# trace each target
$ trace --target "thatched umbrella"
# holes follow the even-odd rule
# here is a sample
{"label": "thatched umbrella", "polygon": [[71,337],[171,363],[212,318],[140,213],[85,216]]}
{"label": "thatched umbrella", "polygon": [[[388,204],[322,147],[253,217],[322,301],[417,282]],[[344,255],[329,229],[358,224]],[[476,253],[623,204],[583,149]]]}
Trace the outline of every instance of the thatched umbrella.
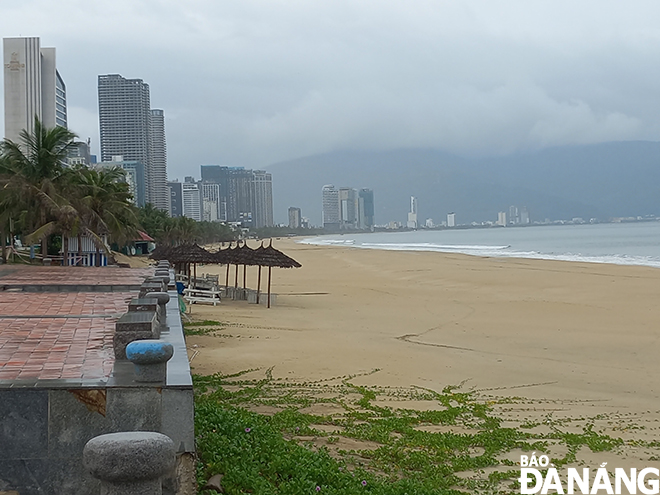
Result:
{"label": "thatched umbrella", "polygon": [[154,250],[150,253],[149,258],[153,260],[163,260],[168,259],[168,257],[171,247],[164,244],[158,244]]}
{"label": "thatched umbrella", "polygon": [[257,303],[259,303],[260,286],[261,276],[261,266],[268,266],[268,303],[267,307],[270,308],[271,298],[271,275],[272,267],[289,268],[300,268],[302,265],[297,261],[278,250],[272,247],[272,238],[268,247],[264,247],[262,243],[260,247],[253,251],[253,258],[254,264],[259,264],[259,273],[257,295]]}
{"label": "thatched umbrella", "polygon": [[214,262],[220,264],[227,264],[226,278],[226,282],[225,287],[228,288],[229,278],[229,272],[231,264],[236,264],[239,258],[239,250],[238,245],[232,249],[231,244],[227,248],[223,249],[219,249],[217,252],[213,253]]}
{"label": "thatched umbrella", "polygon": [[176,247],[170,249],[167,259],[172,263],[177,263],[187,267],[187,274],[190,281],[190,264],[193,264],[194,270],[194,279],[196,279],[196,269],[197,263],[211,263],[215,262],[214,256],[203,248],[195,243],[193,244],[182,244]]}

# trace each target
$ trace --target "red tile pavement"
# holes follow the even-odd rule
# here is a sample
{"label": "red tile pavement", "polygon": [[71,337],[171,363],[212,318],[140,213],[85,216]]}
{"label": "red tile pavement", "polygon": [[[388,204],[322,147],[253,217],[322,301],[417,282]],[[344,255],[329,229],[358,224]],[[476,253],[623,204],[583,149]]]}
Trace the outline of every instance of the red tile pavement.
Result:
{"label": "red tile pavement", "polygon": [[145,277],[154,274],[152,269],[139,269],[108,267],[51,267],[8,265],[0,268],[0,285],[132,285],[140,285]]}
{"label": "red tile pavement", "polygon": [[0,317],[4,315],[17,316],[47,316],[88,315],[116,315],[126,311],[131,298],[136,297],[136,293],[128,292],[70,292],[66,293],[52,292],[40,292],[36,293],[20,292],[0,292]]}
{"label": "red tile pavement", "polygon": [[[137,292],[0,292],[0,380],[45,379],[98,379],[110,376],[114,362],[112,340],[117,317],[125,312],[131,299],[137,296]],[[80,318],[79,315],[97,315],[89,318]]]}
{"label": "red tile pavement", "polygon": [[0,318],[0,379],[10,380],[31,378],[44,379],[83,379],[109,377],[114,361],[112,339],[116,318],[73,318]]}

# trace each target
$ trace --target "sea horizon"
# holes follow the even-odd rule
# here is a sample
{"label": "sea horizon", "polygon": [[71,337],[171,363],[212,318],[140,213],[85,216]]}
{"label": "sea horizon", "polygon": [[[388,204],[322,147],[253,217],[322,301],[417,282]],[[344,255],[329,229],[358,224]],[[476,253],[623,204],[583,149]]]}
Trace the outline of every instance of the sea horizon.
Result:
{"label": "sea horizon", "polygon": [[640,266],[660,268],[660,221],[645,222],[567,225],[517,226],[511,227],[429,230],[359,233],[348,232],[309,237],[296,241],[303,244],[344,246],[362,249],[374,249],[419,252],[457,253],[481,257],[538,259]]}

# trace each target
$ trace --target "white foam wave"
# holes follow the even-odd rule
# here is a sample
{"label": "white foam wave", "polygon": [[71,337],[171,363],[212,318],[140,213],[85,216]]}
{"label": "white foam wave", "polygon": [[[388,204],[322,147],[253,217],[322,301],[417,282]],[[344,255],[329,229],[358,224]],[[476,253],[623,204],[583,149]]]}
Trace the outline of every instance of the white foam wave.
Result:
{"label": "white foam wave", "polygon": [[345,245],[357,248],[404,251],[425,251],[463,254],[484,257],[519,258],[594,263],[645,266],[660,268],[660,258],[649,256],[636,256],[615,254],[603,255],[585,255],[578,253],[545,253],[537,251],[525,251],[513,250],[510,245],[449,245],[429,243],[356,243],[354,239],[341,240],[317,238],[309,238],[297,242],[305,244],[320,245]]}

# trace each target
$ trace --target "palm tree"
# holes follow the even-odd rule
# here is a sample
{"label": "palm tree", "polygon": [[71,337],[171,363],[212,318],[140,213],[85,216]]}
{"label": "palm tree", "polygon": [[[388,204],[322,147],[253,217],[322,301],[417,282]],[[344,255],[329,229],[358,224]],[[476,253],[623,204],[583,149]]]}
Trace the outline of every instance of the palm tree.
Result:
{"label": "palm tree", "polygon": [[5,138],[0,145],[0,186],[2,186],[0,197],[0,207],[5,211],[10,211],[21,216],[29,233],[28,239],[41,239],[42,255],[46,255],[46,237],[59,227],[70,225],[75,214],[65,197],[61,194],[62,186],[66,176],[64,164],[69,150],[76,135],[65,128],[57,126],[48,130],[35,116],[35,124],[33,132],[21,131],[19,144]]}
{"label": "palm tree", "polygon": [[111,240],[121,245],[134,239],[137,233],[137,212],[131,201],[132,197],[129,191],[129,187],[125,180],[125,171],[119,167],[99,169],[93,169],[85,167],[79,167],[71,170],[72,178],[69,184],[74,200],[74,204],[80,215],[81,222],[78,230],[80,247],[80,234],[85,233],[90,237],[96,246],[96,265],[100,263],[100,250],[104,249],[110,257],[110,249],[103,239],[103,235],[108,235]]}

